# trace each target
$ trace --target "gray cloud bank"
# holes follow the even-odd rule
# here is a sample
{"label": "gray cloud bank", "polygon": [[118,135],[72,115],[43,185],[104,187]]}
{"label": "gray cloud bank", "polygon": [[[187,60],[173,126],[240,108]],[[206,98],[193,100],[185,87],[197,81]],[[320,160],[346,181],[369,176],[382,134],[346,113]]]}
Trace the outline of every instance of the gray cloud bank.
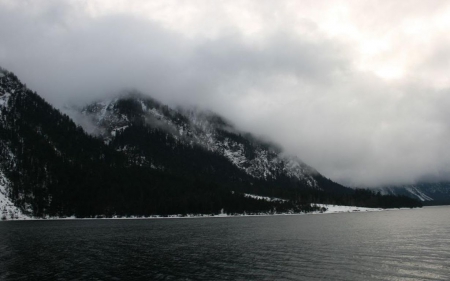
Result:
{"label": "gray cloud bank", "polygon": [[[450,179],[450,152],[447,143],[450,138],[450,92],[447,86],[436,87],[425,75],[414,74],[448,71],[449,52],[447,41],[434,42],[433,51],[412,67],[412,71],[400,80],[384,80],[370,71],[363,71],[355,66],[354,47],[348,42],[325,34],[310,20],[301,21],[302,31],[315,36],[299,36],[290,29],[276,28],[253,40],[232,25],[221,29],[212,36],[188,36],[155,20],[150,20],[127,13],[111,13],[94,17],[70,1],[18,2],[0,1],[0,65],[14,72],[31,88],[59,108],[69,102],[86,102],[128,88],[135,88],[171,105],[194,105],[213,110],[231,120],[240,128],[268,138],[282,145],[288,153],[293,153],[328,177],[341,183],[360,186],[412,183],[425,177],[437,179]],[[207,22],[203,28],[209,29]]]}

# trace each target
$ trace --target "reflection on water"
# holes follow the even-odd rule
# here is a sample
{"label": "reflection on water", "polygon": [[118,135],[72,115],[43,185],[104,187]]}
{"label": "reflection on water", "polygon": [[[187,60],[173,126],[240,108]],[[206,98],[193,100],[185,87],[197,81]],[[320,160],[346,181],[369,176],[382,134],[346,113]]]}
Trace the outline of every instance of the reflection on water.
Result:
{"label": "reflection on water", "polygon": [[174,280],[450,280],[450,207],[435,207],[415,210],[319,215],[185,219],[143,220],[95,220],[4,222],[0,223],[0,280]]}

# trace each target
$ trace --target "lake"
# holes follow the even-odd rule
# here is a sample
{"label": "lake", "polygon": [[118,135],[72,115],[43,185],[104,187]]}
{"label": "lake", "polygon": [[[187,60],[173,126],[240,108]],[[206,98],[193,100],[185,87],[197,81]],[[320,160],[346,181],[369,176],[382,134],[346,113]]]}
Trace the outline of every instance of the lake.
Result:
{"label": "lake", "polygon": [[0,280],[450,280],[450,206],[440,207],[426,207],[422,209],[354,213],[218,218],[160,219],[132,220],[64,220],[0,222]]}

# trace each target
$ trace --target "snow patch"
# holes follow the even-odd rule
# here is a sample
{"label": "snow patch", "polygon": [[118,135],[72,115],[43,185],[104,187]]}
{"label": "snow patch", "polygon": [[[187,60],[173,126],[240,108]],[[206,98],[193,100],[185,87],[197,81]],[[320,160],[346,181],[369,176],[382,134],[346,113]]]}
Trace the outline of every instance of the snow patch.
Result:
{"label": "snow patch", "polygon": [[415,187],[409,187],[405,189],[414,195],[420,199],[418,200],[425,201],[432,201],[433,199],[425,194]]}
{"label": "snow patch", "polygon": [[146,112],[148,108],[147,107],[143,101],[141,100],[139,100],[141,105],[142,110],[145,112]]}
{"label": "snow patch", "polygon": [[153,115],[159,120],[159,119],[163,119],[164,117],[164,115],[159,112],[158,111],[157,109],[153,108],[152,108],[149,110],[147,111],[149,112]]}
{"label": "snow patch", "polygon": [[98,117],[99,122],[103,120],[105,118],[107,111],[108,108],[111,102],[112,101],[106,101],[108,102],[104,102],[98,103],[104,107],[101,109],[99,119]]}
{"label": "snow patch", "polygon": [[245,192],[244,196],[250,198],[256,199],[259,200],[263,200],[271,202],[275,202],[277,201],[281,202],[285,202],[289,200],[281,199],[282,198],[269,197],[257,195],[251,194],[246,194]]}
{"label": "snow patch", "polygon": [[115,136],[114,137],[118,134],[116,133],[120,133],[122,132],[127,128],[130,126],[126,125],[121,127],[115,128],[111,131],[111,136]]}
{"label": "snow patch", "polygon": [[337,213],[358,212],[366,212],[381,211],[385,209],[380,208],[368,208],[364,207],[348,206],[337,205],[319,204],[311,204],[311,206],[315,206],[318,207],[327,209],[319,212],[320,213]]}
{"label": "snow patch", "polygon": [[8,105],[8,101],[11,95],[10,93],[4,93],[3,96],[0,92],[0,108],[2,107],[6,107]]}

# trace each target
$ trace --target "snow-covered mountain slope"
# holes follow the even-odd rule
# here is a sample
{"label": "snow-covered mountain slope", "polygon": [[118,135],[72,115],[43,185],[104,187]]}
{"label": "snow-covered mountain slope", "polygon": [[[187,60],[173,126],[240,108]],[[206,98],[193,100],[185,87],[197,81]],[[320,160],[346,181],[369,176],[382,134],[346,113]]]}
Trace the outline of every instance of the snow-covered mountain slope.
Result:
{"label": "snow-covered mountain slope", "polygon": [[[0,164],[0,219],[2,220],[17,219],[28,218],[10,199],[9,195],[11,184],[4,172],[5,167],[15,168],[15,159],[13,154],[9,148],[9,145],[4,140],[0,138],[0,157],[1,155]],[[4,128],[11,125],[6,122],[3,112],[4,114],[10,110],[9,101],[11,95],[23,90],[22,86],[17,84],[15,78],[7,75],[6,71],[0,69],[0,114],[0,128]]]}
{"label": "snow-covered mountain slope", "polygon": [[22,212],[10,199],[8,195],[9,191],[9,181],[4,175],[2,171],[0,171],[0,220],[26,219],[30,218],[31,217],[27,215]]}
{"label": "snow-covered mountain slope", "polygon": [[[84,107],[81,111],[85,116],[89,117],[96,126],[96,132],[102,136],[105,142],[109,143],[120,135],[131,126],[138,122],[144,123],[147,127],[158,128],[170,133],[179,143],[188,146],[198,145],[209,151],[226,157],[233,165],[254,178],[265,180],[274,180],[283,177],[297,180],[312,188],[321,189],[314,176],[318,173],[295,156],[285,156],[277,146],[261,141],[247,133],[239,132],[228,122],[221,117],[213,113],[194,109],[176,109],[165,106],[151,98],[136,94],[130,94],[120,97],[94,103]],[[116,150],[136,150],[136,148],[128,147],[117,147]],[[150,158],[145,160],[157,166]]]}
{"label": "snow-covered mountain slope", "polygon": [[419,200],[423,202],[428,205],[449,204],[450,202],[450,183],[446,182],[438,182],[434,183],[419,183],[411,185],[398,186],[384,187],[379,188],[380,192],[385,195],[405,195]]}
{"label": "snow-covered mountain slope", "polygon": [[[10,183],[4,173],[2,165],[0,168],[0,220],[17,219],[28,218],[28,216],[22,213],[22,211],[10,200],[9,195],[10,187]],[[0,111],[5,112],[9,110],[9,104],[8,102],[12,94],[19,90],[15,81],[11,79],[2,71],[0,71]],[[2,163],[8,163],[10,167],[14,167],[14,156],[8,148],[6,144],[0,139],[0,149],[3,150],[2,157]],[[5,127],[7,124],[1,114],[0,117],[0,126]]]}

